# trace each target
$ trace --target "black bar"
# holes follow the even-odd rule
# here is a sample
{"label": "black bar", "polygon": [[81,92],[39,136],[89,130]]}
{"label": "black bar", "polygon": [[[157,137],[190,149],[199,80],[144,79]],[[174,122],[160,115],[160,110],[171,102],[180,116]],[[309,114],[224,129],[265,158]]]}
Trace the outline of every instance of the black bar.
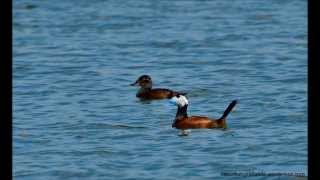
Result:
{"label": "black bar", "polygon": [[1,165],[0,178],[1,180],[12,179],[12,0],[5,0],[1,1],[0,10],[1,14],[0,19],[1,26],[0,27],[0,41],[2,45],[0,49],[1,55],[1,72],[1,96],[1,122],[0,130],[1,148],[2,150],[0,154],[1,159],[0,159],[2,166]]}
{"label": "black bar", "polygon": [[316,133],[320,131],[319,125],[319,110],[320,112],[319,97],[320,92],[319,85],[320,74],[316,72],[320,72],[320,63],[319,65],[320,58],[319,54],[320,50],[320,44],[319,35],[320,31],[319,26],[319,9],[317,4],[317,0],[309,0],[308,3],[308,140],[308,179],[320,179],[315,175],[319,176],[319,158],[318,154],[320,153],[319,146],[319,138]]}

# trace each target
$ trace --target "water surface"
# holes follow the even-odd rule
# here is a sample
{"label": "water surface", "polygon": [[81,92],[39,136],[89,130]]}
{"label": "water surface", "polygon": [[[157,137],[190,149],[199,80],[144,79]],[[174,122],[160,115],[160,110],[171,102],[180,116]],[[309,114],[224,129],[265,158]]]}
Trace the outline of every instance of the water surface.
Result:
{"label": "water surface", "polygon": [[[91,1],[79,0],[57,1],[15,0],[13,4],[13,167],[14,179],[200,179],[230,179],[237,178],[248,179],[248,177],[231,177],[221,176],[222,172],[233,171],[298,172],[306,173],[307,169],[307,2],[303,0],[263,1],[248,0],[242,1],[229,1],[217,0],[211,1],[179,0],[143,1],[95,0]],[[178,131],[170,127],[177,108],[169,105],[167,101],[140,102],[135,96],[137,88],[129,86],[140,74],[149,74],[153,78],[155,87],[169,88],[189,92],[189,114],[219,117],[231,100],[238,99],[239,103],[228,118],[228,130],[193,130],[189,136],[178,136]],[[251,179],[279,179],[279,177],[251,177]],[[284,179],[295,179],[292,177],[280,177]]]}

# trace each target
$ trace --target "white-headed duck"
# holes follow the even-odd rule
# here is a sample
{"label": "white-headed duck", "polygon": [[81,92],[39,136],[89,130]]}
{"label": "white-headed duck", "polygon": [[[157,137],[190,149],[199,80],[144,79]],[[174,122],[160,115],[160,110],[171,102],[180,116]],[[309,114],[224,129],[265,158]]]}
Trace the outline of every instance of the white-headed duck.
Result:
{"label": "white-headed duck", "polygon": [[172,127],[183,130],[183,132],[188,129],[205,128],[223,128],[223,129],[227,128],[226,119],[226,118],[233,108],[237,103],[237,100],[233,100],[226,109],[221,117],[217,119],[211,118],[204,116],[188,116],[187,112],[188,102],[187,98],[183,95],[179,94],[170,99],[170,102],[178,106],[178,108],[175,119],[172,125]]}

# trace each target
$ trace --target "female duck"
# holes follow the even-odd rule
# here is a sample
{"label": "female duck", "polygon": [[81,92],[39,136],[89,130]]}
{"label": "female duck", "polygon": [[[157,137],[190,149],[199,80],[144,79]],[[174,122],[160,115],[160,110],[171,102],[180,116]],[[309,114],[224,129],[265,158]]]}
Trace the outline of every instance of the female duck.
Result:
{"label": "female duck", "polygon": [[168,99],[178,94],[187,94],[185,93],[181,93],[173,91],[169,89],[157,88],[152,88],[152,80],[150,76],[148,75],[142,75],[133,83],[129,85],[134,86],[141,86],[136,95],[136,97],[143,99],[151,100],[160,99]]}
{"label": "female duck", "polygon": [[186,97],[182,95],[179,94],[171,98],[170,102],[173,103],[178,106],[178,108],[175,119],[172,125],[172,127],[174,127],[178,129],[187,130],[185,129],[206,128],[227,128],[226,119],[227,116],[236,104],[237,102],[236,100],[232,101],[226,109],[221,117],[217,119],[210,118],[205,116],[188,116],[187,113],[188,101]]}

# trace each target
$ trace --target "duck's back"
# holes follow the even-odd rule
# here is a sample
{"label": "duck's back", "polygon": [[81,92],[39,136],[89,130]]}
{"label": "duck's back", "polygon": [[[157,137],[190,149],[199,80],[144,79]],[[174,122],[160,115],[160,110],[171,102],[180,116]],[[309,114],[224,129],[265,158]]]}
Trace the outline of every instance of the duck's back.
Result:
{"label": "duck's back", "polygon": [[222,119],[221,121],[219,120],[211,119],[207,117],[203,116],[191,116],[189,117],[188,117],[181,119],[174,124],[174,128],[175,127],[179,129],[185,129],[202,128],[211,128],[224,127],[225,125],[225,123]]}
{"label": "duck's back", "polygon": [[154,88],[156,89],[152,89],[144,92],[139,92],[137,95],[137,97],[145,99],[164,99],[171,98],[173,93],[175,93],[172,90],[160,88]]}

